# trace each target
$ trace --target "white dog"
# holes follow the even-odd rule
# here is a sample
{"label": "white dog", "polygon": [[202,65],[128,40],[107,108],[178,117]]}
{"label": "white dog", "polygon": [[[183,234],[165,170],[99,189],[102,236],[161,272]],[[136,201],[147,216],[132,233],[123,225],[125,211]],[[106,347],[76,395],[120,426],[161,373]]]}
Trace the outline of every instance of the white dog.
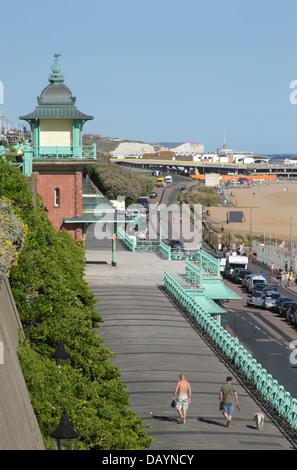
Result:
{"label": "white dog", "polygon": [[258,412],[253,415],[253,417],[256,423],[257,427],[258,430],[261,431],[263,430],[264,422],[264,414],[262,412]]}

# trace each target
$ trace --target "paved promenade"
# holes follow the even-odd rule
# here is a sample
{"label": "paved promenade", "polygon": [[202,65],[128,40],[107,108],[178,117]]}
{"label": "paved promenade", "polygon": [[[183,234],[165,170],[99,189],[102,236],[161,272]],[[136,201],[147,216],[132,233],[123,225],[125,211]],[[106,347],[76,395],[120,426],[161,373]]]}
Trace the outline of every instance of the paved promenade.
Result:
{"label": "paved promenade", "polygon": [[[224,383],[230,372],[158,287],[163,284],[164,268],[173,271],[184,271],[184,261],[165,261],[156,254],[142,253],[132,253],[118,247],[116,255],[116,266],[111,266],[111,242],[101,243],[91,238],[89,232],[86,245],[86,278],[91,290],[99,301],[96,308],[104,320],[99,332],[100,336],[106,338],[106,346],[116,355],[112,362],[121,370],[121,379],[127,386],[131,407],[144,423],[151,426],[148,432],[155,440],[149,450],[289,450],[293,447],[277,427],[267,418],[262,432],[257,431],[252,415],[260,409],[244,388],[239,385],[235,376],[233,381],[239,396],[239,410],[236,408],[230,429],[225,427],[225,420],[220,411],[218,399],[220,386]],[[170,407],[174,389],[181,372],[185,373],[192,386],[192,402],[189,408],[186,424],[178,424],[178,416],[176,410]]]}

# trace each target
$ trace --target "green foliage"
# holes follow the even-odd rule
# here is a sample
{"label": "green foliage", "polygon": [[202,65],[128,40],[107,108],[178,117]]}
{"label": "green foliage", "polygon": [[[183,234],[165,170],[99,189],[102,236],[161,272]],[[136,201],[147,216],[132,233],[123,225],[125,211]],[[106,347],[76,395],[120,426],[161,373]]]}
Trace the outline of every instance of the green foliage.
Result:
{"label": "green foliage", "polygon": [[127,396],[121,383],[115,379],[96,381],[90,381],[80,370],[70,366],[65,366],[60,369],[50,359],[42,357],[34,351],[27,341],[21,345],[19,355],[22,366],[26,372],[26,381],[32,397],[32,402],[47,449],[54,449],[50,434],[57,426],[61,417],[64,407],[73,425],[81,434],[77,449],[82,450],[104,450],[131,449],[140,450],[145,448],[149,442],[141,422],[128,407]]}
{"label": "green foliage", "polygon": [[109,199],[116,199],[118,195],[125,197],[126,203],[126,207],[136,201],[139,196],[148,196],[154,187],[155,179],[135,172],[132,172],[110,161],[107,157],[102,154],[98,154],[96,164],[88,168],[88,174],[100,191]]}
{"label": "green foliage", "polygon": [[206,207],[218,206],[222,205],[220,200],[216,194],[214,188],[210,187],[191,187],[189,191],[185,194],[186,201],[191,204],[200,204]]}
{"label": "green foliage", "polygon": [[17,265],[18,255],[22,248],[27,232],[27,227],[19,217],[14,212],[11,206],[11,202],[8,198],[2,197],[0,200],[0,281],[9,274],[11,266]]}
{"label": "green foliage", "polygon": [[[47,218],[41,198],[37,198],[36,208],[33,203],[33,196],[29,188],[29,184],[19,170],[0,160],[0,197],[5,196],[13,201],[13,208],[28,227],[27,236],[16,266],[11,269],[9,280],[20,315],[25,333],[26,340],[20,344],[19,351],[20,362],[40,428],[47,448],[53,448],[49,433],[58,425],[64,406],[73,424],[81,434],[79,449],[143,449],[149,446],[153,440],[147,435],[144,425],[129,408],[129,402],[125,387],[119,380],[119,371],[112,363],[113,353],[106,348],[97,330],[103,320],[94,310],[95,300],[84,279],[84,246],[75,242],[67,232],[56,232]],[[59,369],[50,358],[61,338],[71,357],[71,365]]]}

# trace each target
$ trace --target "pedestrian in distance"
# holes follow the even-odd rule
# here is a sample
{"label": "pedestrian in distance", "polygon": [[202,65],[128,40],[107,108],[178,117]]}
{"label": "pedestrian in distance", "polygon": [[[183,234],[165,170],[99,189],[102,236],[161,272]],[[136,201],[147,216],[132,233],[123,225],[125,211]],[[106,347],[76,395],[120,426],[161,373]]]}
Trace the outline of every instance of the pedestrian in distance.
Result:
{"label": "pedestrian in distance", "polygon": [[188,408],[188,406],[191,402],[191,388],[190,383],[186,380],[185,376],[182,372],[180,375],[180,379],[177,383],[174,391],[173,398],[174,401],[177,394],[176,405],[176,409],[180,416],[179,424],[185,424],[186,420],[186,416]]}
{"label": "pedestrian in distance", "polygon": [[284,288],[286,285],[287,273],[283,271],[282,270],[281,277],[281,286]]}
{"label": "pedestrian in distance", "polygon": [[226,419],[226,427],[230,427],[234,411],[234,405],[238,406],[238,398],[236,390],[232,383],[232,377],[228,376],[226,379],[226,384],[222,385],[220,390],[219,397],[220,408],[223,414]]}
{"label": "pedestrian in distance", "polygon": [[289,283],[290,287],[293,287],[294,283],[294,273],[292,269],[292,267],[289,273]]}

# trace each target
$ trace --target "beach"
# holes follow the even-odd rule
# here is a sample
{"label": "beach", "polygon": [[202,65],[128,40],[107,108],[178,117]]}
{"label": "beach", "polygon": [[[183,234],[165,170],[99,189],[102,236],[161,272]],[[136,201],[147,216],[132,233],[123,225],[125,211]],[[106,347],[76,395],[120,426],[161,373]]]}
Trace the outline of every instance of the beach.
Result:
{"label": "beach", "polygon": [[[210,220],[220,227],[224,227],[224,237],[236,233],[249,236],[251,232],[253,237],[262,237],[266,242],[278,240],[278,242],[285,241],[297,241],[297,182],[283,181],[276,181],[274,182],[266,182],[248,187],[246,186],[231,186],[226,189],[223,187],[224,192],[230,199],[233,205],[231,208],[227,206],[210,208]],[[231,223],[227,224],[227,213],[230,211],[242,211],[244,216],[244,221],[240,223]]]}

